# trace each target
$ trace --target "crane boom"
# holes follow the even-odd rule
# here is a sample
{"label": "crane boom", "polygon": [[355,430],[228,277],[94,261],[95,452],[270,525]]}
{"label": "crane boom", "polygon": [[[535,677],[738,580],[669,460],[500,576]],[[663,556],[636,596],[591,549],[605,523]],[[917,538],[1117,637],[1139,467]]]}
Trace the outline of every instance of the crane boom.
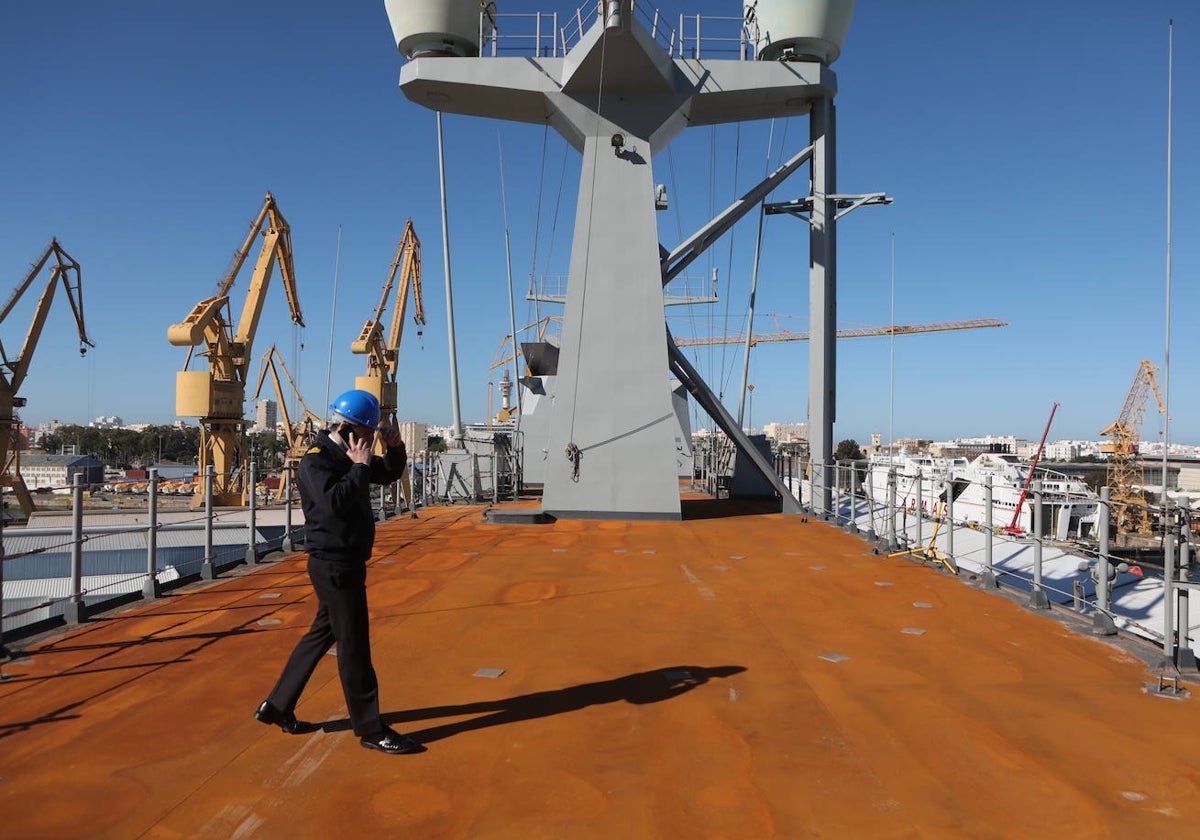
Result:
{"label": "crane boom", "polygon": [[[217,294],[199,302],[182,322],[168,327],[167,338],[172,345],[192,348],[202,345],[206,348],[198,354],[208,359],[208,371],[187,370],[194,353],[190,348],[183,370],[177,373],[176,411],[179,416],[198,418],[201,426],[200,469],[203,474],[211,464],[217,476],[213,492],[214,505],[243,505],[249,488],[243,486],[249,455],[245,439],[244,403],[252,346],[275,264],[279,269],[293,324],[305,326],[297,295],[290,228],[270,191],[241,246],[235,253],[232,266],[218,287]],[[263,240],[250,281],[248,293],[235,329],[230,320],[230,291],[255,242],[261,236]],[[194,505],[200,501],[199,490]]]}
{"label": "crane boom", "polygon": [[[839,328],[836,334],[838,338],[846,338],[912,334],[971,329],[1005,327],[1008,323],[996,319],[988,318],[921,324]],[[675,338],[676,347],[745,344],[746,336],[731,335],[693,338]],[[775,333],[753,334],[750,339],[751,347],[761,343],[807,341],[810,337],[809,331],[797,332],[781,330]]]}
{"label": "crane boom", "polygon": [[9,453],[11,431],[16,422],[14,408],[25,403],[17,394],[27,375],[59,283],[63,285],[78,331],[81,356],[95,344],[87,337],[84,319],[80,264],[63,249],[55,237],[12,293],[0,313],[0,325],[4,322],[47,264],[54,258],[49,279],[34,309],[32,320],[20,350],[15,357],[10,357],[0,341],[0,468],[0,484],[13,487],[23,514],[27,517],[34,511],[34,505],[20,472],[19,452]]}

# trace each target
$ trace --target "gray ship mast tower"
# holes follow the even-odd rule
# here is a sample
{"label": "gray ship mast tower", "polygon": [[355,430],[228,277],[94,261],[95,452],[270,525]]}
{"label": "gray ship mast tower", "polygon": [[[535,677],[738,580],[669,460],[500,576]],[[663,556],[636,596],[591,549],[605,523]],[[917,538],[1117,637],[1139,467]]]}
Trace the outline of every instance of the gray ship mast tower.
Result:
{"label": "gray ship mast tower", "polygon": [[[398,48],[409,61],[401,68],[400,87],[410,100],[435,111],[551,125],[583,156],[544,481],[543,512],[560,518],[677,519],[681,516],[671,378],[674,374],[782,495],[785,513],[799,510],[798,504],[671,340],[665,326],[663,287],[804,162],[811,161],[810,230],[810,444],[815,488],[827,486],[818,471],[831,460],[834,393],[835,260],[834,75],[828,64],[837,58],[853,12],[854,0],[747,0],[744,7],[750,40],[736,60],[703,58],[700,41],[685,46],[681,31],[661,45],[657,14],[629,0],[601,0],[592,11],[576,13],[578,39],[567,49],[567,37],[558,30],[529,57],[480,56],[493,32],[495,5],[477,0],[384,0]],[[683,128],[796,115],[810,114],[811,145],[673,251],[658,242],[652,160]],[[828,497],[813,503],[827,511]]]}

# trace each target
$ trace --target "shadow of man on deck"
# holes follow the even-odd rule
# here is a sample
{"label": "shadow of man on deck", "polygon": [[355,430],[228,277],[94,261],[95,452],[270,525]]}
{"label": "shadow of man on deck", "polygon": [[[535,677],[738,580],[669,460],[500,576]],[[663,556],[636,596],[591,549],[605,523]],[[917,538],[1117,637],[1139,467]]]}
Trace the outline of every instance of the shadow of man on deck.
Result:
{"label": "shadow of man on deck", "polygon": [[[431,718],[482,715],[473,719],[407,732],[409,736],[420,743],[427,743],[478,729],[565,713],[591,706],[622,701],[638,705],[657,702],[678,696],[706,683],[711,679],[728,677],[746,671],[743,666],[729,665],[709,668],[683,665],[637,673],[605,681],[589,683],[491,701],[417,709],[383,715],[384,721],[390,725],[414,722]],[[340,721],[324,725],[327,731],[344,727],[349,722]]]}

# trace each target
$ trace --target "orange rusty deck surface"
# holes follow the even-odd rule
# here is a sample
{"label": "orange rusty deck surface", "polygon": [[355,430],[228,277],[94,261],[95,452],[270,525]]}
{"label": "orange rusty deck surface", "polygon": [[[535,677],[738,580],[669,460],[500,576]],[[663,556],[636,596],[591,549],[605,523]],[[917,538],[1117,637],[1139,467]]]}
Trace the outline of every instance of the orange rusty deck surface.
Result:
{"label": "orange rusty deck surface", "polygon": [[750,838],[1131,838],[1200,836],[1200,735],[1196,702],[1146,694],[1147,664],[1123,642],[1098,641],[1022,604],[908,559],[872,555],[864,541],[825,524],[772,514],[715,516],[737,505],[689,499],[682,522],[561,521],[550,525],[487,525],[480,506],[436,508],[382,525],[369,576],[374,652],[386,720],[428,747],[421,755],[391,756],[362,749],[348,728],[334,658],[318,668],[297,713],[328,724],[314,735],[288,736],[251,717],[316,608],[300,555],[234,572],[16,645],[23,657],[5,665],[0,694],[0,836],[6,838]]}

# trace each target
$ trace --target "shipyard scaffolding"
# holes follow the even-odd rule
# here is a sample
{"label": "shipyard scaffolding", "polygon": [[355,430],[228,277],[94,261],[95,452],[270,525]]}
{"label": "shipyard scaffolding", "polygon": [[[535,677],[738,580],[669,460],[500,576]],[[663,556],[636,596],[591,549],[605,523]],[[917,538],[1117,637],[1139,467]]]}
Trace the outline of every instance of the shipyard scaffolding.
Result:
{"label": "shipyard scaffolding", "polygon": [[[543,513],[558,517],[678,519],[681,515],[676,450],[677,417],[672,397],[676,383],[692,395],[778,494],[785,512],[800,512],[799,503],[672,340],[665,325],[663,287],[805,163],[810,165],[811,196],[804,200],[809,230],[810,362],[809,403],[814,485],[827,497],[829,484],[820,473],[833,458],[836,224],[839,209],[834,154],[836,77],[828,65],[837,58],[853,11],[853,0],[828,0],[787,8],[749,3],[751,25],[712,51],[723,58],[707,58],[697,25],[691,39],[664,26],[660,14],[628,0],[607,0],[578,13],[561,29],[556,16],[537,15],[534,55],[498,55],[495,5],[478,3],[387,0],[386,7],[398,48],[409,61],[401,68],[400,87],[409,100],[436,111],[553,126],[583,156],[561,343],[545,447]],[[809,114],[810,144],[674,250],[658,241],[651,159],[685,128]]]}

